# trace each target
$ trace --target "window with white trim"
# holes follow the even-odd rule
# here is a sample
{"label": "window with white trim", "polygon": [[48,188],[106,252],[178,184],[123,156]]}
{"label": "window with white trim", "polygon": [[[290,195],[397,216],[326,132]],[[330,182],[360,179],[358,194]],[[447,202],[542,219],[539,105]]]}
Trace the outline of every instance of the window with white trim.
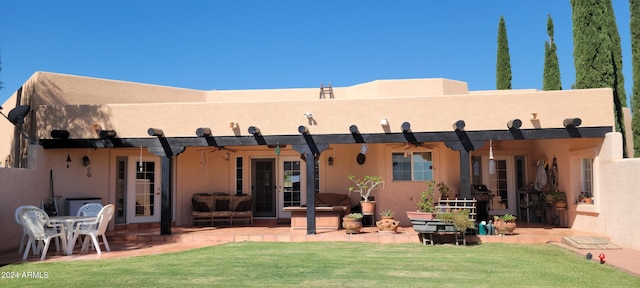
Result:
{"label": "window with white trim", "polygon": [[418,181],[433,180],[433,172],[432,168],[433,164],[432,156],[432,152],[394,152],[392,155],[392,161],[393,181]]}
{"label": "window with white trim", "polygon": [[583,158],[581,161],[581,169],[582,173],[581,180],[581,190],[580,201],[585,202],[590,204],[593,202],[586,199],[591,198],[589,199],[593,200],[593,158]]}

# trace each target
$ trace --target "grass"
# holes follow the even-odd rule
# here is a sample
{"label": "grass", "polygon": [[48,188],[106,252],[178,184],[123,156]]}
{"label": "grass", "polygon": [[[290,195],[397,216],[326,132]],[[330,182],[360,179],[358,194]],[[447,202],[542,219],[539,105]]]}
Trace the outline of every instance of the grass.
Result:
{"label": "grass", "polygon": [[[419,244],[391,244],[328,242],[306,243],[255,243],[247,242],[221,245],[174,253],[117,259],[41,263],[35,262],[8,265],[0,268],[0,272],[5,277],[0,280],[0,287],[84,287],[88,286],[125,287],[179,286],[242,287],[472,287],[640,287],[640,278],[627,274],[609,266],[586,260],[572,252],[553,245],[522,245],[495,243],[461,247],[449,245],[424,246]],[[16,272],[19,278],[5,279],[9,272]],[[38,274],[31,274],[46,278],[29,278],[29,272]]]}

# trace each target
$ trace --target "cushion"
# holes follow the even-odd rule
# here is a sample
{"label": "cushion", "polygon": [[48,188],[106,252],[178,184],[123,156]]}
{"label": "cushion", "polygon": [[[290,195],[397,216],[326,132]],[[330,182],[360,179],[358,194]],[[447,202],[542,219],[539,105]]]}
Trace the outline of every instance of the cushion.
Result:
{"label": "cushion", "polygon": [[229,199],[218,199],[216,200],[215,201],[215,211],[230,211],[229,202],[230,202]]}
{"label": "cushion", "polygon": [[250,211],[252,207],[252,205],[251,200],[244,200],[240,202],[239,202],[235,210],[236,211]]}
{"label": "cushion", "polygon": [[341,202],[344,203],[345,198],[348,202],[348,195],[344,194],[330,193],[319,193],[317,194],[316,195],[316,206],[325,207],[335,206],[339,206]]}
{"label": "cushion", "polygon": [[193,211],[200,212],[210,212],[210,209],[206,203],[197,201],[194,199],[192,199],[192,205]]}

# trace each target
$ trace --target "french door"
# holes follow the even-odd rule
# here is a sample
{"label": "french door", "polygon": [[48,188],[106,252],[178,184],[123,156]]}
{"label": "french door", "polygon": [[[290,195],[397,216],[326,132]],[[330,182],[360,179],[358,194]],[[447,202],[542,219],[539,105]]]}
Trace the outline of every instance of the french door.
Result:
{"label": "french door", "polygon": [[498,156],[493,160],[494,164],[491,164],[489,159],[487,178],[488,176],[487,186],[494,196],[490,204],[491,209],[489,213],[491,215],[516,214],[516,191],[514,178],[513,157],[506,156],[502,157]]}
{"label": "french door", "polygon": [[298,206],[305,203],[305,181],[304,164],[299,157],[288,157],[284,156],[279,158],[252,159],[251,164],[252,168],[251,187],[252,195],[254,196],[255,206],[254,216],[268,218],[291,218],[290,212],[283,211],[283,207]]}
{"label": "french door", "polygon": [[283,207],[298,206],[306,203],[306,185],[304,169],[305,163],[298,157],[281,157],[278,166],[278,197],[279,202],[278,204],[279,218],[291,218],[290,212],[283,211]]}
{"label": "french door", "polygon": [[161,187],[161,170],[160,159],[157,157],[143,157],[141,162],[139,157],[129,156],[127,171],[127,218],[129,223],[156,222],[160,222],[160,209],[161,205],[160,201]]}

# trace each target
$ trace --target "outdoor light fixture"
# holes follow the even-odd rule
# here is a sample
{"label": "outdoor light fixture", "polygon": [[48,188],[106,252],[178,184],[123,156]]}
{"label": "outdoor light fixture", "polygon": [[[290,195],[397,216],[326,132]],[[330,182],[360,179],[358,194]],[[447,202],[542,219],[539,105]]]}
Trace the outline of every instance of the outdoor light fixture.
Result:
{"label": "outdoor light fixture", "polygon": [[489,157],[489,173],[491,174],[495,174],[495,165],[493,153],[492,144],[492,139],[490,139]]}
{"label": "outdoor light fixture", "polygon": [[334,158],[330,156],[329,158],[328,156],[328,160],[327,158],[328,164],[329,166],[333,166],[334,160]]}
{"label": "outdoor light fixture", "polygon": [[67,165],[66,166],[68,169],[70,166],[70,164],[72,161],[69,154],[69,150],[68,153],[66,160]]}
{"label": "outdoor light fixture", "polygon": [[308,119],[312,119],[313,117],[312,113],[308,112],[304,113],[304,116]]}
{"label": "outdoor light fixture", "polygon": [[87,167],[90,166],[91,166],[91,164],[90,160],[88,156],[83,156],[82,160],[83,162],[83,166]]}
{"label": "outdoor light fixture", "polygon": [[226,161],[228,161],[230,158],[230,154],[229,152],[225,152],[223,155],[223,159]]}
{"label": "outdoor light fixture", "polygon": [[389,123],[387,119],[385,118],[384,118],[380,120],[380,125],[384,127],[388,127],[389,125]]}

